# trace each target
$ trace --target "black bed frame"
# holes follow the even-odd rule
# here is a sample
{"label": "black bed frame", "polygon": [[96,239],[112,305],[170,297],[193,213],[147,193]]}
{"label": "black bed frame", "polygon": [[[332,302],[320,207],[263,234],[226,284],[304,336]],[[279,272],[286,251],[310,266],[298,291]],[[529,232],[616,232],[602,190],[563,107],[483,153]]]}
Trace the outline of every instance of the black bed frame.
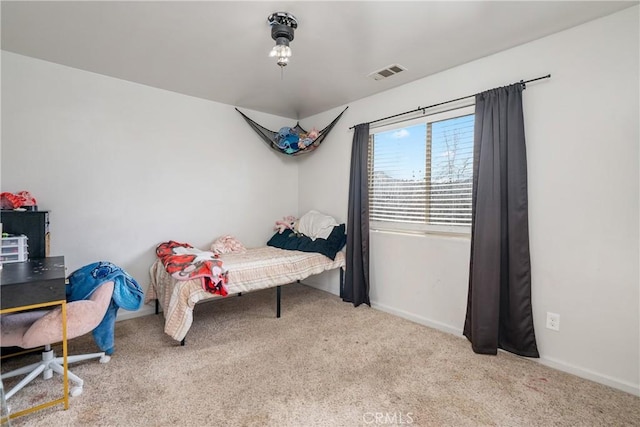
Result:
{"label": "black bed frame", "polygon": [[[281,317],[281,284],[276,287],[276,319]],[[344,267],[340,267],[340,295],[342,298],[344,286]],[[159,301],[156,297],[155,302],[155,315],[159,314]],[[180,345],[185,347],[185,341],[186,337],[181,340]],[[242,296],[241,292],[236,295],[238,296]],[[297,280],[297,283],[300,283],[300,280]]]}

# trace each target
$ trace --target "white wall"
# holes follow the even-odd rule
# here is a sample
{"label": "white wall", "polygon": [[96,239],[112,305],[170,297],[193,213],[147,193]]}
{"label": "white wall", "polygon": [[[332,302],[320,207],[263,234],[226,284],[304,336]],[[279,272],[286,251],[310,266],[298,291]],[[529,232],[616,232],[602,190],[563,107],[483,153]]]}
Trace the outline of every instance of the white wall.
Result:
{"label": "white wall", "polygon": [[[553,78],[530,84],[524,94],[525,126],[528,146],[530,223],[534,320],[542,363],[640,395],[639,254],[639,29],[639,6],[618,13],[350,104],[349,110],[317,152],[301,162],[300,212],[319,207],[345,221],[347,216],[348,183],[352,133],[348,126],[549,73]],[[371,298],[373,306],[460,335],[465,317],[470,239],[374,233],[371,238]],[[338,294],[337,276],[323,276],[309,283]],[[561,330],[557,332],[544,328],[547,311],[561,314]],[[325,124],[339,109],[306,119],[304,125]]]}
{"label": "white wall", "polygon": [[[590,23],[353,103],[315,154],[289,160],[270,151],[246,125],[232,107],[130,83],[8,53],[2,52],[2,191],[31,190],[42,208],[51,210],[52,255],[65,255],[70,270],[99,259],[108,259],[128,270],[146,287],[155,244],[167,239],[182,240],[204,248],[219,234],[233,233],[250,246],[262,244],[270,234],[274,219],[316,208],[346,222],[352,125],[551,72],[552,79],[529,85],[524,94],[529,170],[529,190],[534,319],[542,363],[639,394],[640,340],[638,250],[639,59],[638,6]],[[469,246],[468,238],[373,233],[371,298],[373,306],[460,335],[466,307]],[[324,127],[342,110],[338,108],[304,120],[303,127]],[[308,282],[337,294],[337,271]],[[265,126],[276,129],[289,123],[288,119],[248,112]],[[547,310],[562,315],[559,333],[543,327]]]}
{"label": "white wall", "polygon": [[[64,255],[69,273],[86,264],[100,260],[108,260],[124,268],[146,289],[149,281],[148,270],[155,258],[155,246],[162,241],[175,240],[206,249],[214,239],[223,234],[233,234],[248,246],[262,246],[271,235],[274,220],[290,213],[297,214],[297,164],[267,147],[231,106],[186,96],[2,51],[2,153],[1,176],[2,191],[29,190],[37,199],[40,210],[51,210],[51,255]],[[268,127],[279,128],[291,120],[249,111],[248,115]]]}

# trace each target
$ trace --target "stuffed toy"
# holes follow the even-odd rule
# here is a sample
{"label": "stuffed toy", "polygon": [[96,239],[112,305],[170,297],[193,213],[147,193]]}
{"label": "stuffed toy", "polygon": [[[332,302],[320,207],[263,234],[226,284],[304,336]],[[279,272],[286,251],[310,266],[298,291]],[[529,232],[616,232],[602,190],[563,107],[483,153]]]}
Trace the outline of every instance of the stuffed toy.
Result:
{"label": "stuffed toy", "polygon": [[312,140],[316,140],[319,135],[319,131],[317,129],[313,128],[308,132],[307,137],[308,138]]}
{"label": "stuffed toy", "polygon": [[276,140],[278,147],[283,150],[288,154],[292,154],[294,152],[298,150],[298,145],[299,137],[297,133],[292,128],[288,127],[284,127],[279,130]]}
{"label": "stuffed toy", "polygon": [[299,136],[298,149],[303,150],[310,146],[318,137],[319,133],[315,128],[311,128],[313,129],[307,133],[300,134]]}
{"label": "stuffed toy", "polygon": [[274,228],[274,230],[277,230],[279,234],[282,234],[286,229],[290,229],[295,231],[295,229],[297,222],[297,218],[293,216],[287,216],[280,220],[276,221]]}

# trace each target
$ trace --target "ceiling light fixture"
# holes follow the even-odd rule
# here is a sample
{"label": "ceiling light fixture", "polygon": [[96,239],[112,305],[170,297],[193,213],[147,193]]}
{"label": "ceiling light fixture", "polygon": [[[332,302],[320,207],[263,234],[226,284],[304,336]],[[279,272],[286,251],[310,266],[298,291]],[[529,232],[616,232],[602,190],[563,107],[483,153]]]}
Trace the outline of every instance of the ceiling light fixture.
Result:
{"label": "ceiling light fixture", "polygon": [[276,41],[276,45],[272,49],[269,56],[277,58],[277,65],[281,67],[281,69],[287,65],[292,53],[289,43],[294,39],[294,30],[298,27],[297,19],[289,13],[285,12],[274,12],[268,18],[268,22],[271,27],[271,38]]}

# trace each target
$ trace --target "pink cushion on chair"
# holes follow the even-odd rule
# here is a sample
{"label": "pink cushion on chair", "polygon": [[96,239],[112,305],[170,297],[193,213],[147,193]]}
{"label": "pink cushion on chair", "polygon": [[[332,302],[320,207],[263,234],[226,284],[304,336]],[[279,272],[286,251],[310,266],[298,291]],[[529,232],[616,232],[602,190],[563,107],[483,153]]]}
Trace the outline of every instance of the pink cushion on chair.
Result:
{"label": "pink cushion on chair", "polygon": [[1,333],[0,338],[0,346],[4,347],[15,346],[22,347],[22,341],[24,335],[35,321],[46,315],[49,311],[47,310],[38,310],[40,311],[23,312],[7,315],[0,316],[0,329]]}
{"label": "pink cushion on chair", "polygon": [[[4,315],[0,320],[0,346],[4,347],[11,346],[16,346],[24,348],[33,348],[62,341],[62,319],[61,306],[51,310],[44,310]],[[95,290],[88,300],[76,301],[67,304],[67,338],[71,339],[86,334],[96,328],[103,319],[112,297],[114,286],[114,281],[104,283]]]}

